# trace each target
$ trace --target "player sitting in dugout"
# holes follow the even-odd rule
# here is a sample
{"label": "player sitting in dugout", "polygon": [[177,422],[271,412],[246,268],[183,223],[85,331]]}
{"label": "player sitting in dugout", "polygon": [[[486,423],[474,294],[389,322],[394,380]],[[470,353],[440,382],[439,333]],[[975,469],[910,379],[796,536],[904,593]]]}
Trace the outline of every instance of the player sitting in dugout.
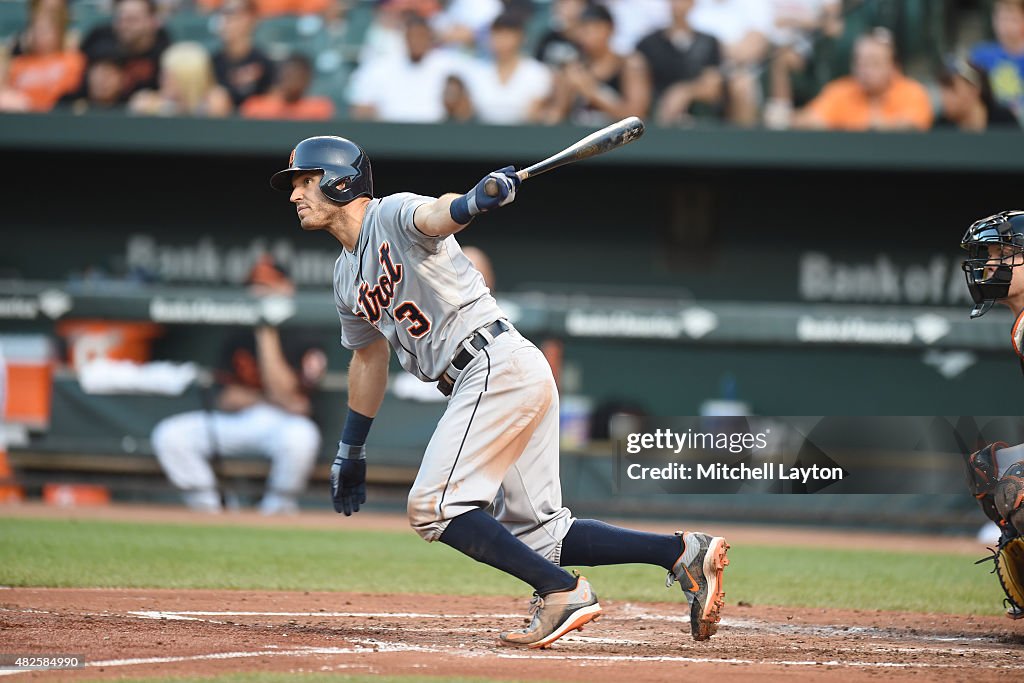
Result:
{"label": "player sitting in dugout", "polygon": [[[185,503],[196,511],[221,512],[226,502],[216,469],[221,458],[255,455],[270,458],[271,465],[259,511],[265,514],[295,513],[298,509],[297,498],[305,489],[320,448],[320,430],[311,417],[311,395],[326,372],[326,354],[320,346],[298,334],[263,323],[250,330],[242,329],[228,336],[215,378],[220,388],[215,405],[165,418],[154,429],[151,440],[158,460],[171,482],[182,491]],[[250,293],[257,297],[293,295],[294,287],[284,271],[266,256],[253,267],[248,280]]]}
{"label": "player sitting in dugout", "polygon": [[[999,526],[1001,533],[997,548],[992,556],[996,566],[995,572],[1006,595],[1007,616],[1014,619],[1024,618],[1024,491],[1024,444],[1010,446],[1003,442],[994,442],[967,457],[967,480],[971,491],[988,517]],[[1024,275],[1014,270],[1024,263],[1024,211],[1003,211],[972,223],[962,239],[961,246],[969,253],[962,265],[974,304],[971,318],[981,317],[997,302],[1007,306],[1016,318],[1011,330],[1011,343],[1024,372]]]}

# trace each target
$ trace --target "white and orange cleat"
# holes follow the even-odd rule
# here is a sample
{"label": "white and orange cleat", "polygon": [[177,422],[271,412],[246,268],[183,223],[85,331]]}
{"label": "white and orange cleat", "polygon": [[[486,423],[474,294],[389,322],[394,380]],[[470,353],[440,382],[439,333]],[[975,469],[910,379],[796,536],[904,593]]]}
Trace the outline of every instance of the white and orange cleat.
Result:
{"label": "white and orange cleat", "polygon": [[683,591],[690,596],[690,621],[692,638],[698,641],[707,640],[717,632],[724,604],[723,571],[729,563],[727,552],[730,547],[723,537],[714,537],[704,533],[676,532],[682,539],[683,551],[666,578],[667,587],[678,581]]}
{"label": "white and orange cleat", "polygon": [[525,629],[502,633],[499,637],[500,644],[538,648],[546,648],[566,634],[574,630],[581,630],[584,625],[598,618],[603,612],[596,595],[585,577],[577,575],[577,584],[573,589],[541,596],[535,594],[531,602],[530,615],[527,619],[528,625]]}

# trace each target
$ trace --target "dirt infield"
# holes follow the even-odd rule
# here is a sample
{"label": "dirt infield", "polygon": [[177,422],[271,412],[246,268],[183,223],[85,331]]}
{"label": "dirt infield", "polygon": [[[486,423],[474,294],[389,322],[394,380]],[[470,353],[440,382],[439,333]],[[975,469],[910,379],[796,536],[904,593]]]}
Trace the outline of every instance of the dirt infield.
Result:
{"label": "dirt infield", "polygon": [[[717,681],[758,680],[842,679],[844,683],[865,680],[1024,680],[1024,624],[997,617],[926,615],[906,613],[728,605],[719,634],[707,643],[692,642],[682,595],[676,603],[634,603],[604,600],[605,616],[544,652],[498,647],[497,632],[520,624],[527,606],[522,598],[425,595],[292,592],[0,588],[0,653],[81,654],[89,661],[85,669],[44,672],[0,672],[14,680],[78,680],[161,675],[195,676],[229,672],[262,671],[491,677],[497,679],[588,681],[660,681],[695,676],[714,676]],[[194,523],[282,525],[315,528],[337,524],[336,515],[315,513],[284,520],[270,520],[246,513],[209,518],[174,509],[115,507],[72,511],[30,505],[0,509],[0,516],[118,519]],[[735,542],[825,545],[836,533],[767,528],[729,527],[720,530]],[[843,547],[935,548],[936,538],[862,533],[841,535]],[[406,528],[402,517],[366,515],[359,521],[360,528]],[[942,539],[943,550],[977,555],[980,546],[968,539]]]}
{"label": "dirt infield", "polygon": [[0,591],[0,628],[5,652],[83,654],[89,666],[75,671],[17,673],[12,680],[79,680],[151,675],[198,675],[242,671],[321,672],[430,675],[580,681],[664,681],[680,675],[715,675],[715,680],[841,678],[845,681],[904,679],[925,680],[1012,680],[1024,677],[1024,631],[1003,618],[921,616],[910,614],[730,606],[718,635],[706,643],[692,642],[681,604],[637,604],[609,601],[601,621],[541,652],[496,646],[496,632],[517,623],[524,613],[522,601],[509,598],[266,592],[73,589],[9,589]]}

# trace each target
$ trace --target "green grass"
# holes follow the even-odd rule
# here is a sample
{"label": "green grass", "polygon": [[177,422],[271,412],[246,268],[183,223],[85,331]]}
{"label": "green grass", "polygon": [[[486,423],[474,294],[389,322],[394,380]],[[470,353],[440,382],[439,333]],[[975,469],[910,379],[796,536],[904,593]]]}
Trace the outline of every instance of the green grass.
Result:
{"label": "green grass", "polygon": [[[517,580],[466,558],[442,544],[426,544],[412,533],[182,525],[0,518],[0,584],[12,586],[211,588],[270,590],[308,590],[528,596],[528,588]],[[962,555],[739,545],[731,549],[727,585],[727,602],[745,601],[753,604],[970,614],[998,614],[1002,595],[994,577]],[[642,601],[683,600],[677,588],[667,592],[663,584],[664,571],[647,565],[588,568],[586,574],[606,599]]]}

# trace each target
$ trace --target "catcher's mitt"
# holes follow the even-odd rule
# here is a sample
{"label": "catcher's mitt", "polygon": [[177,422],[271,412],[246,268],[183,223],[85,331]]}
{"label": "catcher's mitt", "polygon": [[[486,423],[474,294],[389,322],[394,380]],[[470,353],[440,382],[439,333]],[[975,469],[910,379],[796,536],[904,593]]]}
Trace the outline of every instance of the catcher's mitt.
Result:
{"label": "catcher's mitt", "polygon": [[1009,531],[1004,527],[997,549],[991,549],[993,554],[977,562],[977,564],[991,560],[995,563],[992,573],[996,574],[1006,596],[1004,603],[1007,608],[1007,616],[1013,619],[1024,619],[1024,538]]}

